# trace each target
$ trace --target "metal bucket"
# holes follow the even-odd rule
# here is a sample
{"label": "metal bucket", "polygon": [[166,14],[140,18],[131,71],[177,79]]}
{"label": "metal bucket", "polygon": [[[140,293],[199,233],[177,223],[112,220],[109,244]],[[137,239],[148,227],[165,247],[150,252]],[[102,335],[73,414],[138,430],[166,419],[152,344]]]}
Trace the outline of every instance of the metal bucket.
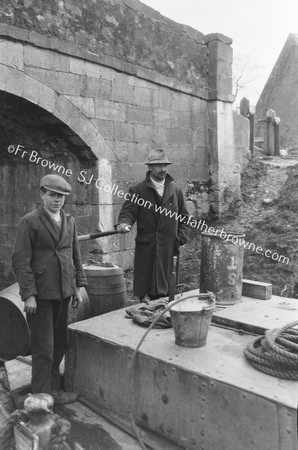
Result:
{"label": "metal bucket", "polygon": [[123,275],[123,270],[118,266],[108,263],[93,262],[92,263],[83,265],[84,271],[88,281],[88,286],[86,287],[90,301],[90,317],[97,316],[112,311],[125,307],[127,298],[126,281]]}
{"label": "metal bucket", "polygon": [[216,304],[227,305],[235,304],[241,300],[242,290],[242,276],[244,249],[239,242],[244,239],[245,234],[233,233],[224,232],[230,239],[223,239],[220,235],[216,235],[204,232],[202,234],[202,251],[201,262],[200,285],[200,292],[204,293],[210,291],[214,293],[216,298]]}
{"label": "metal bucket", "polygon": [[[23,310],[24,304],[19,295],[19,286],[17,282],[0,292],[0,359],[5,360],[11,360],[18,356],[23,356],[30,353],[30,333],[25,314]],[[85,289],[81,287],[81,293],[83,301],[79,309],[69,308],[69,318],[68,323],[71,323],[86,319],[90,317],[90,308],[88,295]]]}
{"label": "metal bucket", "polygon": [[172,306],[170,310],[172,324],[175,336],[175,340],[176,344],[185,347],[196,348],[206,345],[207,337],[215,305],[215,299],[211,292],[206,294],[199,294],[185,298],[180,302]]}

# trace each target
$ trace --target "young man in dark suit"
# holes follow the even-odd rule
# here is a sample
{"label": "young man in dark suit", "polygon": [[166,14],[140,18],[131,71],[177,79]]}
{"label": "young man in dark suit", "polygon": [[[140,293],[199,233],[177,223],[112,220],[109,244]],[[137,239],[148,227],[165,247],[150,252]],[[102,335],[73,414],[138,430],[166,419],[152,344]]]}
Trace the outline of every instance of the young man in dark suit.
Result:
{"label": "young man in dark suit", "polygon": [[19,223],[12,258],[12,265],[19,284],[21,297],[24,302],[24,309],[31,334],[32,366],[32,393],[47,393],[53,396],[55,403],[70,403],[76,400],[78,394],[66,392],[60,389],[60,376],[59,367],[68,346],[68,310],[70,301],[73,307],[77,307],[82,300],[79,287],[87,285],[82,265],[74,218],[62,210],[66,197],[71,191],[71,187],[67,181],[59,175],[51,174],[43,177],[40,182],[42,205],[36,210],[25,215]]}

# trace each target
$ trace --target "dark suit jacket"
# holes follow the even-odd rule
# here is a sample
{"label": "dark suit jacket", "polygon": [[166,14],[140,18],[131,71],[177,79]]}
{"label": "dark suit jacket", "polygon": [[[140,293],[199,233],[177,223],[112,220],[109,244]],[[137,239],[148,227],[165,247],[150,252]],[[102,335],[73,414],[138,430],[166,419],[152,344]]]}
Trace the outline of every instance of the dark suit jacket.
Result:
{"label": "dark suit jacket", "polygon": [[23,301],[31,295],[37,296],[37,299],[60,300],[71,296],[75,294],[75,287],[87,285],[87,281],[83,271],[74,218],[62,210],[62,225],[61,230],[52,220],[42,206],[40,208],[24,216],[21,220],[18,226],[17,234],[12,256],[12,265],[20,287],[20,294]]}

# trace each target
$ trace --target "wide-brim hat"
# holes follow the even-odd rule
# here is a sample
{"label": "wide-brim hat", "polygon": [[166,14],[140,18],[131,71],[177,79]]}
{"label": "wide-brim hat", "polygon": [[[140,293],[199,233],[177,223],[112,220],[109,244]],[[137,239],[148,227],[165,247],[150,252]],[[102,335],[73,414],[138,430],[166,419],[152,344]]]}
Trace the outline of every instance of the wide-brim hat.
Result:
{"label": "wide-brim hat", "polygon": [[165,154],[164,150],[159,148],[157,148],[152,150],[151,150],[149,154],[146,162],[143,163],[147,165],[156,164],[172,164],[168,159]]}
{"label": "wide-brim hat", "polygon": [[54,174],[50,174],[45,176],[40,180],[40,187],[42,187],[48,190],[64,195],[69,195],[72,189],[69,183],[62,177],[58,175]]}

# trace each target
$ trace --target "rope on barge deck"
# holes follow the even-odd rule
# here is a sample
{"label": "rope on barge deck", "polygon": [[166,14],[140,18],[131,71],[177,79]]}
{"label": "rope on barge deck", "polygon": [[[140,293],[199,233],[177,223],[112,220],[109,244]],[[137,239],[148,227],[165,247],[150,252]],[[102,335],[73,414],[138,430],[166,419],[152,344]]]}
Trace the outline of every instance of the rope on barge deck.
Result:
{"label": "rope on barge deck", "polygon": [[294,321],[282,327],[266,331],[264,336],[259,336],[248,345],[244,352],[245,356],[252,366],[263,373],[282,379],[298,381],[298,329],[293,327],[298,326],[298,321]]}

